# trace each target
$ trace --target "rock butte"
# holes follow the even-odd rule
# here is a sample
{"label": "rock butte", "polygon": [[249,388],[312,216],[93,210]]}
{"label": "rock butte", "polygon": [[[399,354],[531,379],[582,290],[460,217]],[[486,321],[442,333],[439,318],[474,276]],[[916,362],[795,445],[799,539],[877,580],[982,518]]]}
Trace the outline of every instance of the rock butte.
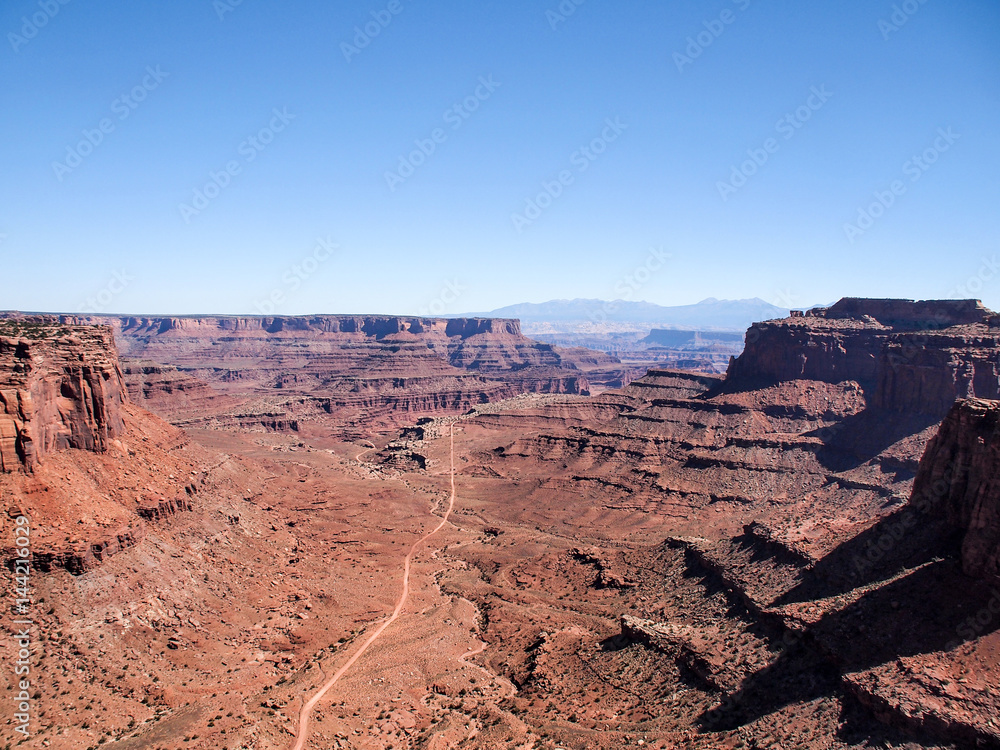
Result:
{"label": "rock butte", "polygon": [[290,748],[302,706],[393,611],[403,559],[414,542],[436,527],[449,495],[449,438],[454,428],[456,496],[451,521],[412,562],[408,605],[314,709],[304,747],[471,747],[902,748],[1000,747],[1000,548],[998,319],[975,301],[844,300],[826,309],[754,325],[725,376],[658,369],[618,390],[584,396],[591,371],[604,378],[618,363],[599,354],[538,344],[522,336],[515,321],[342,316],[298,318],[27,318],[0,319],[0,485],[4,555],[12,559],[14,518],[31,519],[37,690],[32,747]]}

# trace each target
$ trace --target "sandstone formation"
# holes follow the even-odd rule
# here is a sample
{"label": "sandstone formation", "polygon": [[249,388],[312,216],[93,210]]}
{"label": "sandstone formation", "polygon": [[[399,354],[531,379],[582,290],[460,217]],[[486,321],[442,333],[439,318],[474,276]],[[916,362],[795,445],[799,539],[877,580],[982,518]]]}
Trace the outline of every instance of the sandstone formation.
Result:
{"label": "sandstone formation", "polygon": [[[586,350],[564,350],[523,337],[517,320],[491,319],[441,319],[389,316],[310,316],[282,317],[87,318],[113,326],[129,373],[129,385],[136,399],[141,392],[150,407],[180,425],[314,431],[351,430],[358,436],[375,427],[399,425],[426,415],[463,412],[474,406],[525,393],[588,393],[588,372],[615,369],[615,358]],[[230,398],[208,406],[205,400],[212,390]],[[187,406],[169,393],[174,386],[180,388],[189,402]],[[158,365],[172,368],[169,388]]]}
{"label": "sandstone formation", "polygon": [[899,299],[844,298],[828,308],[818,308],[804,313],[808,318],[810,314],[830,319],[863,319],[868,315],[882,324],[898,330],[915,331],[937,330],[957,326],[982,322],[993,313],[976,300],[935,300],[915,301]]}
{"label": "sandstone formation", "polygon": [[956,402],[942,424],[938,433],[928,444],[915,480],[911,502],[918,510],[926,514],[942,515],[962,536],[962,558],[964,571],[973,577],[1000,576],[1000,401],[970,399]]}
{"label": "sandstone formation", "polygon": [[[0,473],[16,474],[0,487],[10,510],[35,516],[40,525],[32,539],[32,564],[40,571],[63,569],[77,576],[143,541],[148,521],[156,521],[191,509],[189,497],[197,491],[193,483],[182,489],[170,479],[138,486],[124,478],[133,474],[135,451],[128,448],[129,436],[151,431],[160,433],[160,442],[169,445],[183,440],[178,432],[130,404],[110,327],[63,323],[48,317],[17,317],[0,321]],[[12,554],[8,536],[0,546],[8,560]],[[94,481],[103,473],[104,481]]]}
{"label": "sandstone formation", "polygon": [[100,452],[107,450],[110,441],[123,431],[122,404],[128,400],[110,328],[51,324],[35,318],[0,320],[0,471],[11,472],[19,466],[30,470],[49,453],[68,448]]}
{"label": "sandstone formation", "polygon": [[730,388],[750,388],[797,379],[815,380],[833,383],[853,381],[861,385],[871,406],[906,414],[926,414],[942,419],[956,398],[1000,396],[1000,328],[996,327],[995,315],[975,300],[948,300],[944,301],[870,300],[847,298],[830,307],[811,310],[785,320],[753,324],[747,334],[746,350],[729,368],[727,383]]}

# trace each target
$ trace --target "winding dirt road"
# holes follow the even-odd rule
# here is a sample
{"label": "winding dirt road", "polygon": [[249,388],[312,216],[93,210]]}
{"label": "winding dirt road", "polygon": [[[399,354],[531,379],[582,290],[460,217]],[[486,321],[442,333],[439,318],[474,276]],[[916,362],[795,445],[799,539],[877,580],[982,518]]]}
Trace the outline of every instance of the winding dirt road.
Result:
{"label": "winding dirt road", "polygon": [[402,576],[402,593],[391,616],[383,622],[341,668],[304,704],[300,712],[297,736],[291,750],[303,750],[308,737],[309,717],[314,707],[325,695],[379,638],[388,627],[398,619],[408,599],[409,593],[409,577],[412,560],[421,545],[440,531],[447,523],[454,507],[456,496],[454,474],[454,426],[452,422],[450,434],[450,495],[449,504],[446,512],[437,526],[414,543],[405,558]]}

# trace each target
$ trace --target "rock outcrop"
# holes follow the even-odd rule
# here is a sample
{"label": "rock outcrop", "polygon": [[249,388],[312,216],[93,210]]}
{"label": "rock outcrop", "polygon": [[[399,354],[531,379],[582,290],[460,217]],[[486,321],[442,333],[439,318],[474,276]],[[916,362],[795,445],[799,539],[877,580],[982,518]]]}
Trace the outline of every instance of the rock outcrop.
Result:
{"label": "rock outcrop", "polygon": [[883,350],[878,384],[872,403],[876,407],[897,412],[922,412],[943,418],[957,398],[1000,398],[1000,330],[985,323],[980,323],[932,331],[903,333],[890,337]]}
{"label": "rock outcrop", "polygon": [[127,396],[111,329],[106,327],[66,325],[46,319],[14,318],[0,321],[0,471],[9,472],[19,467],[30,470],[48,453],[68,448],[104,452],[110,441],[123,431],[121,407]]}
{"label": "rock outcrop", "polygon": [[306,363],[315,375],[370,372],[373,366],[379,371],[410,372],[414,375],[453,373],[453,368],[484,373],[498,373],[532,368],[576,370],[554,347],[523,337],[518,320],[484,319],[442,319],[390,316],[313,316],[305,317],[273,317],[111,318],[96,320],[115,326],[124,358],[147,357],[153,361],[194,369],[230,365],[253,368],[250,373],[228,373],[233,377],[254,377],[255,371],[288,372],[290,360]]}
{"label": "rock outcrop", "polygon": [[978,300],[935,300],[915,301],[899,299],[843,298],[828,308],[819,308],[805,312],[805,316],[819,316],[829,319],[864,319],[867,315],[882,324],[895,330],[926,331],[984,322],[993,313]]}
{"label": "rock outcrop", "polygon": [[1000,401],[976,399],[955,402],[936,435],[930,442],[922,459],[915,482],[911,503],[924,512],[942,515],[963,535],[962,558],[964,573],[978,577],[1000,575]]}
{"label": "rock outcrop", "polygon": [[712,634],[707,636],[694,627],[667,623],[660,623],[624,614],[621,619],[621,630],[623,636],[633,642],[644,644],[654,649],[675,655],[678,661],[709,690],[720,692],[728,692],[738,689],[739,683],[729,672],[726,656],[714,648]]}
{"label": "rock outcrop", "polygon": [[101,317],[80,319],[84,322],[109,324],[115,329],[133,396],[175,424],[260,429],[330,430],[359,435],[372,427],[410,423],[427,414],[460,413],[478,405],[526,393],[588,394],[587,370],[612,365],[618,360],[600,353],[567,351],[524,337],[517,319],[445,319],[391,316],[346,316],[320,315],[296,317],[181,317],[173,318]]}
{"label": "rock outcrop", "polygon": [[74,575],[80,575],[92,570],[110,558],[139,544],[145,537],[145,526],[135,521],[123,527],[101,537],[98,540],[53,548],[46,547],[33,554],[32,564],[38,571],[49,572],[55,569],[63,569]]}
{"label": "rock outcrop", "polygon": [[814,380],[832,383],[854,381],[863,388],[869,406],[900,413],[925,414],[942,418],[957,398],[979,397],[1000,398],[1000,333],[995,314],[976,300],[913,301],[845,298],[831,307],[815,309],[781,320],[754,324],[748,332],[745,352],[732,361],[727,376],[727,389],[744,390],[792,380]]}

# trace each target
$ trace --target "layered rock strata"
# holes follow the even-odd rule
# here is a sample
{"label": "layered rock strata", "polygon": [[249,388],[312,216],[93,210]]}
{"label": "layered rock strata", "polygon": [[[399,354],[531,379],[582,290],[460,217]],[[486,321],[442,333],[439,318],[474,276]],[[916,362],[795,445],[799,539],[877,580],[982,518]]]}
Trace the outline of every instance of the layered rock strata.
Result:
{"label": "layered rock strata", "polygon": [[962,561],[964,571],[969,575],[979,577],[1000,576],[1000,401],[975,399],[957,401],[942,424],[939,431],[928,445],[915,480],[911,502],[918,510],[943,516],[962,536]]}
{"label": "layered rock strata", "polygon": [[745,352],[728,368],[727,386],[732,389],[744,389],[793,380],[807,379],[835,383],[853,380],[862,386],[871,406],[902,413],[922,413],[942,418],[956,398],[1000,396],[1000,331],[995,314],[976,300],[911,301],[846,298],[828,308],[817,308],[787,319],[754,324],[748,332]]}
{"label": "layered rock strata", "polygon": [[0,470],[9,472],[19,468],[32,469],[48,454],[69,447],[102,453],[124,429],[121,408],[127,397],[111,329],[106,327],[60,325],[37,319],[0,320]]}
{"label": "layered rock strata", "polygon": [[[312,429],[311,423],[333,423],[341,432],[411,422],[422,415],[463,412],[474,406],[525,393],[588,393],[587,372],[613,369],[617,361],[608,355],[580,350],[567,351],[523,337],[518,320],[490,319],[438,319],[390,316],[309,316],[305,317],[265,317],[97,318],[115,328],[122,355],[128,359],[129,383],[135,395],[143,394],[151,407],[178,424],[291,429]],[[213,406],[203,399],[211,391],[230,397],[229,403],[216,399]],[[188,403],[182,407],[172,393],[176,388]]]}

